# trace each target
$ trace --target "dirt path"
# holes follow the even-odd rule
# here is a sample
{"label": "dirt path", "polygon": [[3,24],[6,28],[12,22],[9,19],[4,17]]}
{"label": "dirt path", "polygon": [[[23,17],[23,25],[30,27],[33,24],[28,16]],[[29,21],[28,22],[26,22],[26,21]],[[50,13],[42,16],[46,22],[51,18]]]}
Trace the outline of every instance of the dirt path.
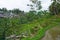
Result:
{"label": "dirt path", "polygon": [[49,31],[50,30],[46,31],[45,36],[40,40],[53,40],[51,34],[50,35]]}
{"label": "dirt path", "polygon": [[60,27],[55,27],[53,28],[52,28],[46,31],[45,36],[40,40],[60,40]]}

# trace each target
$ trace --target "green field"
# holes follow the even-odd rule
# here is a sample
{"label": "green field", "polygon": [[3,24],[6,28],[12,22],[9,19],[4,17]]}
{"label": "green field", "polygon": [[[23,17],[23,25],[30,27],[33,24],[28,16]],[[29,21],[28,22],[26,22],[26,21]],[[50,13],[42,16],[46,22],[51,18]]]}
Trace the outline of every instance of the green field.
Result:
{"label": "green field", "polygon": [[[60,17],[57,16],[44,17],[44,18],[42,18],[35,20],[34,21],[26,24],[19,24],[19,20],[18,19],[11,19],[11,20],[10,19],[8,20],[8,19],[6,20],[5,18],[0,18],[1,20],[0,20],[0,38],[4,36],[2,36],[3,34],[2,34],[4,30],[4,29],[7,29],[6,32],[5,32],[6,38],[7,36],[15,34],[15,35],[22,35],[22,33],[26,33],[24,34],[26,36],[27,35],[27,37],[23,37],[22,40],[40,40],[44,36],[45,32],[49,29],[56,26],[60,26],[59,23],[60,23]],[[10,25],[6,25],[6,24],[9,23]],[[6,22],[8,22],[6,23]],[[3,26],[1,27],[1,26]],[[10,21],[9,20],[10,20]],[[6,27],[6,28],[5,27]],[[8,28],[8,29],[7,29]]]}

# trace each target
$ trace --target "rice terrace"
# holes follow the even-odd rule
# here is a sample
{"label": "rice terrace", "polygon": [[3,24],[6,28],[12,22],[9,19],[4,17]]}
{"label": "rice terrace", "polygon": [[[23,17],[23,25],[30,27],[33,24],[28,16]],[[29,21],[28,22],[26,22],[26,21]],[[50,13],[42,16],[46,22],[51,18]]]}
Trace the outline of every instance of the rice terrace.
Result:
{"label": "rice terrace", "polygon": [[0,9],[0,40],[60,40],[60,0],[22,0],[24,1],[20,0],[1,0],[0,4],[1,2],[0,6],[1,4]]}

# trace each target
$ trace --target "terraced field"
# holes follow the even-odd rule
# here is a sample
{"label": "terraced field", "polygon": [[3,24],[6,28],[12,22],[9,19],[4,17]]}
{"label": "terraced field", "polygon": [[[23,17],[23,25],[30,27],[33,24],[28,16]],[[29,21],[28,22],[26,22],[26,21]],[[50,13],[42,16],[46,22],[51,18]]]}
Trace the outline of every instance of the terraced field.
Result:
{"label": "terraced field", "polygon": [[[13,37],[15,37],[21,35],[23,36],[15,39],[15,40],[17,40],[17,39],[20,40],[21,39],[21,40],[42,40],[43,37],[43,38],[47,30],[49,30],[50,28],[53,28],[53,27],[60,26],[60,17],[57,16],[45,17],[44,18],[41,18],[34,21],[30,23],[27,24],[22,24],[20,25],[18,24],[19,21],[17,20],[15,21],[14,20],[11,21],[12,22],[12,25],[10,25],[11,27],[9,29],[6,34],[7,36],[6,37],[10,37],[11,35],[17,35]],[[14,38],[11,39],[14,40]],[[10,38],[8,40],[10,40]],[[17,24],[15,25],[15,24]],[[10,33],[10,32],[12,32]],[[14,22],[14,23],[13,23]],[[13,26],[14,26],[14,27]],[[12,27],[13,27],[13,28]],[[11,30],[12,29],[12,30]]]}
{"label": "terraced field", "polygon": [[[43,26],[42,25],[40,26],[42,27],[44,27],[43,28],[39,30],[38,31],[36,35],[32,38],[26,38],[21,40],[40,40],[38,39],[42,40],[41,39],[44,35],[47,30],[51,28],[56,26],[60,26],[60,18],[56,17],[51,17],[53,18],[46,19],[44,20],[43,18],[43,21],[40,21],[44,23],[43,24]],[[41,23],[40,23],[41,25],[42,24],[42,23]],[[46,25],[44,25],[44,24],[45,24]]]}

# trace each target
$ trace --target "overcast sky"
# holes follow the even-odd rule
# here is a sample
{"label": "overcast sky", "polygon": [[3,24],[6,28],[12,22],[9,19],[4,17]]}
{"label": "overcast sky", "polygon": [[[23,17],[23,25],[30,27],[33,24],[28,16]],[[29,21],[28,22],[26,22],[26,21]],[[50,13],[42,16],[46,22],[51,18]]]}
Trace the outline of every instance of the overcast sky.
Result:
{"label": "overcast sky", "polygon": [[[0,8],[4,8],[2,7],[9,9],[19,8],[21,10],[28,11],[29,9],[29,7],[27,7],[27,2],[28,4],[32,3],[28,0],[0,0]],[[42,10],[47,10],[49,5],[51,4],[51,0],[41,0]]]}

